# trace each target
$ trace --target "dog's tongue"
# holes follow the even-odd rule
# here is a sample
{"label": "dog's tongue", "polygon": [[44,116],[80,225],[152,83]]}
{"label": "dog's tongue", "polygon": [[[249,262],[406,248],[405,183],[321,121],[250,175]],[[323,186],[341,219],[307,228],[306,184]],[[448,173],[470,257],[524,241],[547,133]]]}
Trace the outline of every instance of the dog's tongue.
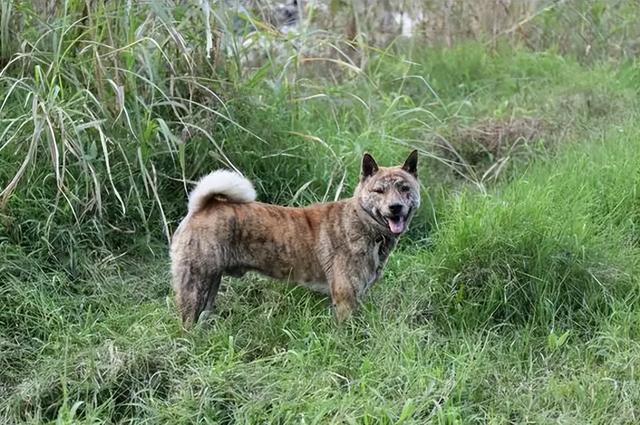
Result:
{"label": "dog's tongue", "polygon": [[401,234],[404,229],[405,225],[405,221],[404,217],[399,217],[395,219],[389,219],[388,222],[389,228],[393,234]]}

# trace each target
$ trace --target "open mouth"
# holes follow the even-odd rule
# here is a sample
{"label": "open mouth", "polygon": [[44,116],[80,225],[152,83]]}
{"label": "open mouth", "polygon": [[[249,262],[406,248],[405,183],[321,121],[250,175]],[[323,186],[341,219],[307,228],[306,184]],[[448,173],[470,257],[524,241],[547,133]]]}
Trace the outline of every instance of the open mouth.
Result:
{"label": "open mouth", "polygon": [[397,216],[384,217],[384,218],[391,233],[396,234],[400,234],[405,230],[406,226],[406,217],[402,215],[395,215]]}

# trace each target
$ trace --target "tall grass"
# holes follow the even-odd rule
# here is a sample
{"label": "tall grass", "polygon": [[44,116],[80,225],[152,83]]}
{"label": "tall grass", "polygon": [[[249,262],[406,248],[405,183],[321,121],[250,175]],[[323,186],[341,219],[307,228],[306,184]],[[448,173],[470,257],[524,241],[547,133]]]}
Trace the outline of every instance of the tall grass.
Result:
{"label": "tall grass", "polygon": [[[595,60],[612,42],[632,46],[632,39],[614,31],[613,16],[623,15],[622,30],[632,35],[633,5],[620,1],[598,12],[596,2],[561,2],[525,25],[541,25],[546,42],[524,47],[518,38],[464,41],[451,48],[421,47],[415,40],[400,40],[384,49],[366,47],[366,33],[352,39],[307,29],[280,35],[259,12],[234,21],[258,30],[235,37],[231,30],[236,13],[218,3],[61,2],[49,14],[28,2],[3,1],[0,22],[0,191],[0,422],[13,423],[455,423],[636,423],[640,391],[637,374],[640,346],[638,293],[638,65],[631,60]],[[420,150],[424,206],[356,318],[344,327],[335,327],[325,298],[257,277],[225,281],[211,328],[181,331],[168,282],[166,238],[183,214],[190,181],[217,167],[236,167],[255,182],[260,200],[296,206],[348,196],[357,181],[360,154],[370,150],[382,165],[401,161],[412,147]],[[563,54],[584,48],[562,23],[583,15],[590,22],[597,11],[603,26],[589,26],[594,36],[612,31],[607,43],[592,47],[592,56]]]}
{"label": "tall grass", "polygon": [[1,83],[5,90],[1,110],[3,119],[2,150],[22,160],[8,171],[10,177],[1,194],[4,204],[28,172],[38,169],[34,164],[48,162],[53,183],[76,216],[106,211],[105,201],[125,215],[128,210],[138,210],[138,220],[146,221],[151,205],[141,205],[144,199],[153,198],[162,218],[166,222],[158,194],[159,186],[158,165],[173,178],[185,175],[185,145],[188,140],[203,141],[192,146],[204,146],[200,152],[211,151],[219,161],[225,162],[226,158],[213,134],[217,121],[234,124],[219,93],[224,82],[218,79],[214,64],[216,52],[208,52],[199,34],[186,32],[182,19],[200,21],[191,31],[206,27],[199,9],[188,5],[161,6],[155,3],[112,2],[102,3],[66,2],[45,22],[25,3],[3,2],[4,7],[22,16],[24,29],[13,46],[20,46],[0,72]]}
{"label": "tall grass", "polygon": [[[448,175],[450,171],[483,190],[486,183],[508,174],[512,163],[527,162],[548,134],[535,134],[535,140],[525,140],[525,149],[503,155],[487,154],[481,167],[469,162],[485,146],[475,146],[469,154],[455,142],[466,133],[455,129],[477,126],[477,118],[493,108],[496,118],[544,113],[517,108],[540,93],[545,79],[554,78],[557,86],[575,71],[560,56],[546,55],[527,65],[528,55],[492,61],[493,51],[479,44],[464,45],[444,57],[434,49],[427,54],[412,46],[381,51],[358,47],[368,59],[355,66],[332,37],[303,29],[287,38],[249,14],[243,19],[258,30],[247,36],[256,42],[246,44],[230,30],[239,20],[233,9],[177,2],[167,4],[130,2],[65,2],[45,11],[36,3],[4,1],[1,85],[4,91],[0,104],[2,181],[0,201],[13,211],[11,204],[33,199],[47,206],[42,222],[86,224],[109,223],[101,232],[121,240],[118,234],[170,234],[172,223],[181,213],[181,204],[167,201],[185,193],[191,180],[217,166],[240,168],[251,177],[258,176],[264,200],[284,203],[334,199],[350,192],[358,156],[367,148],[388,161],[399,160],[395,146],[416,147],[434,163],[429,168]],[[326,48],[338,52],[337,68],[330,72],[342,80],[339,84],[315,77],[310,64],[324,64]],[[491,90],[514,98],[499,109],[484,95]],[[257,68],[247,67],[247,57],[256,53],[264,56]],[[319,154],[332,160],[313,164],[307,158]],[[581,110],[589,108],[600,99],[586,98]],[[30,194],[22,199],[11,198],[17,189]],[[75,243],[67,238],[60,248]],[[280,46],[279,55],[273,52],[272,45]],[[265,41],[266,49],[254,47]],[[13,28],[18,37],[8,37]]]}
{"label": "tall grass", "polygon": [[[3,17],[12,15],[21,17],[19,38],[3,44],[3,56],[6,60],[0,73],[3,95],[0,103],[2,180],[1,203],[11,210],[24,210],[20,203],[32,201],[43,224],[34,234],[21,235],[34,242],[43,234],[60,233],[54,223],[74,223],[89,232],[99,223],[101,236],[111,229],[124,233],[170,234],[169,224],[162,197],[166,199],[165,185],[176,194],[201,170],[198,165],[209,159],[232,167],[214,133],[217,125],[239,125],[230,117],[220,93],[225,83],[216,77],[214,50],[208,57],[203,37],[189,30],[206,27],[200,9],[191,5],[119,2],[65,2],[45,20],[25,2],[3,2]],[[54,237],[46,236],[48,256],[82,241],[64,237],[60,245]],[[185,28],[183,21],[196,20],[196,26]],[[20,187],[25,197],[11,197]],[[7,48],[17,49],[8,56]]]}
{"label": "tall grass", "polygon": [[635,160],[637,156],[636,128],[625,126],[625,135],[613,130],[602,144],[575,147],[558,161],[535,168],[502,190],[487,197],[464,194],[454,200],[441,224],[443,228],[435,242],[436,280],[441,287],[439,304],[451,307],[447,310],[450,320],[454,317],[467,324],[476,322],[531,322],[546,326],[567,326],[591,328],[604,316],[611,314],[619,302],[629,307],[638,302],[639,288],[634,276],[638,267],[637,218],[636,206],[639,177]]}
{"label": "tall grass", "polygon": [[37,272],[26,284],[11,276],[2,296],[6,306],[0,320],[13,325],[4,329],[3,381],[11,385],[0,411],[8,421],[35,423],[50,421],[185,422],[201,421],[254,423],[287,421],[381,423],[547,422],[566,417],[597,424],[612,419],[632,424],[640,394],[635,379],[638,345],[637,224],[637,128],[631,123],[603,138],[564,148],[553,161],[538,163],[517,179],[483,193],[469,191],[441,206],[433,249],[407,247],[391,257],[385,280],[373,289],[358,319],[337,329],[323,299],[300,289],[287,290],[279,283],[253,278],[231,281],[220,299],[213,327],[183,334],[168,296],[166,266],[163,261],[146,264],[121,258],[122,271],[114,273],[114,265],[95,266],[92,278],[77,283],[67,275]]}

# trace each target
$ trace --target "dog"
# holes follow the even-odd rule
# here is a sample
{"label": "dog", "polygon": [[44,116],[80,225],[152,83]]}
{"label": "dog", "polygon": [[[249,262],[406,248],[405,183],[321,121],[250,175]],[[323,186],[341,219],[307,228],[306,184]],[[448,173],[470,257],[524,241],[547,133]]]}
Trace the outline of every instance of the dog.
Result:
{"label": "dog", "polygon": [[402,166],[380,168],[370,154],[364,153],[359,182],[352,197],[334,202],[316,204],[302,208],[284,207],[255,201],[256,193],[250,181],[239,174],[228,170],[217,170],[201,179],[189,196],[188,211],[172,238],[170,257],[173,286],[183,325],[186,329],[211,312],[223,275],[240,277],[250,270],[277,279],[294,281],[310,289],[330,296],[336,320],[340,323],[351,316],[367,289],[382,276],[384,266],[400,235],[405,233],[420,203],[420,188],[417,172],[418,151],[412,151]]}

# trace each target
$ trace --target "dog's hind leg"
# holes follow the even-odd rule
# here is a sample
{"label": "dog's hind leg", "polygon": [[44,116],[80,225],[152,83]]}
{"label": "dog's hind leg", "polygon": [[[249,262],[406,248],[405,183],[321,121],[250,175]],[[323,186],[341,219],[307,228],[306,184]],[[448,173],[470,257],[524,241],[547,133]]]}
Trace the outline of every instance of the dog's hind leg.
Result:
{"label": "dog's hind leg", "polygon": [[222,275],[221,273],[214,273],[210,279],[210,285],[206,297],[206,301],[204,309],[199,315],[199,321],[202,322],[210,318],[214,308],[214,305],[221,281]]}
{"label": "dog's hind leg", "polygon": [[173,264],[172,272],[173,278],[173,284],[176,295],[176,302],[181,315],[182,323],[185,328],[189,328],[197,322],[202,312],[208,307],[212,307],[219,286],[221,275],[217,270],[210,269],[208,264],[195,260],[185,260]]}

